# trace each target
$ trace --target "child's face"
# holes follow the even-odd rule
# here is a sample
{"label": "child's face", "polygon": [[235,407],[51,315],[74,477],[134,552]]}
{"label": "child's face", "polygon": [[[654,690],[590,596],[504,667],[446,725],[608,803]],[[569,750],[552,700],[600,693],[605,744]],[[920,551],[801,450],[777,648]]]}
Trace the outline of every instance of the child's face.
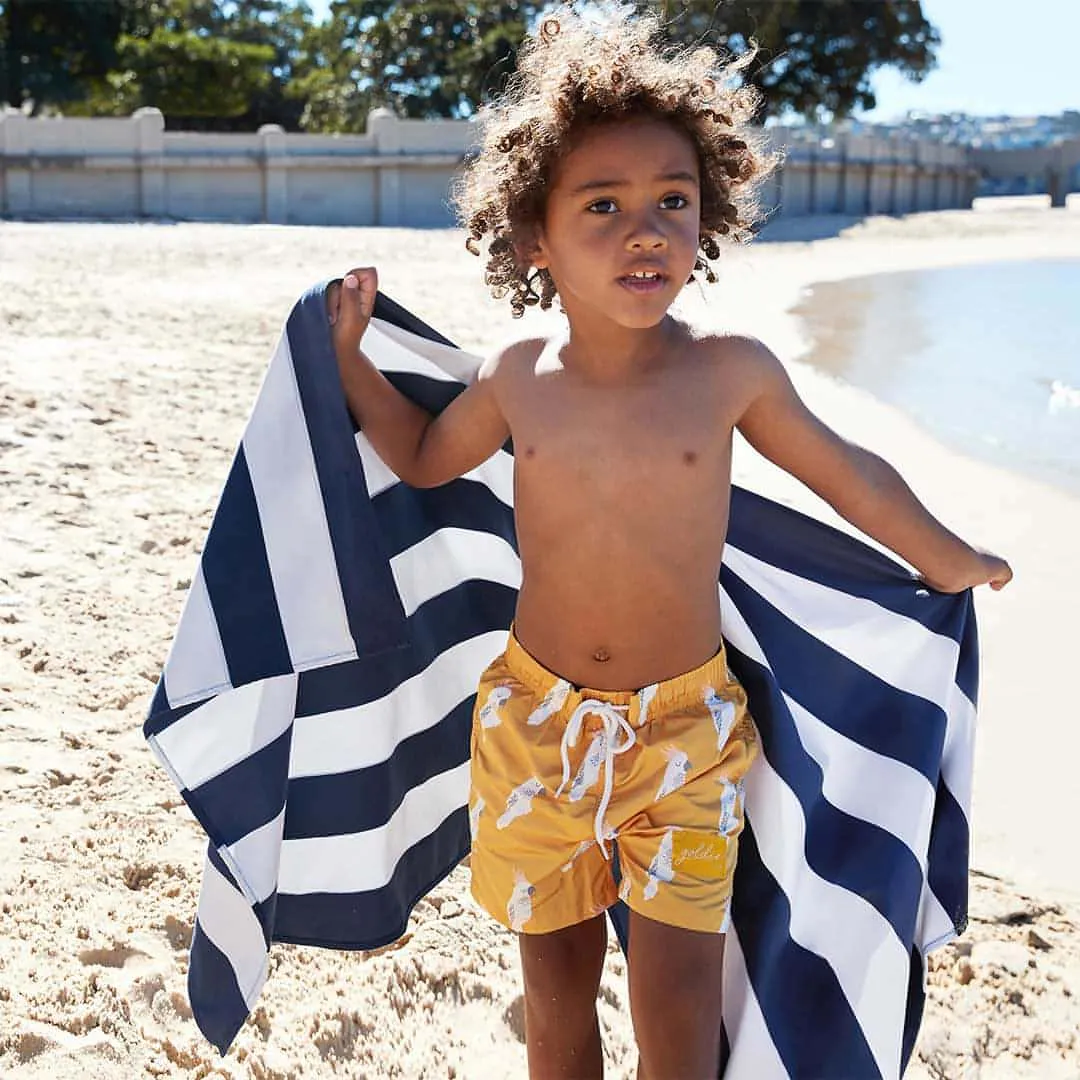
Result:
{"label": "child's face", "polygon": [[[626,328],[641,329],[658,325],[693,271],[699,243],[700,201],[697,153],[690,138],[671,124],[647,117],[605,125],[584,135],[559,164],[549,190],[544,225],[538,230],[532,264],[550,271],[569,319],[594,319],[598,314]],[[629,282],[627,276],[641,269],[656,270],[661,276],[658,282]]]}

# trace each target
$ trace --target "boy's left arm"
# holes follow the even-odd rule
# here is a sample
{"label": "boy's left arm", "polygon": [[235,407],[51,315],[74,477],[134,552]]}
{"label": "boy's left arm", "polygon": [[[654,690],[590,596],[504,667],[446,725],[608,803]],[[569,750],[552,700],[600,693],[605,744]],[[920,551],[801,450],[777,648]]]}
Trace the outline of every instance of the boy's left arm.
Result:
{"label": "boy's left arm", "polygon": [[757,451],[808,486],[851,523],[905,559],[918,570],[926,583],[939,591],[953,593],[987,582],[995,590],[1005,587],[1013,573],[1004,559],[972,547],[930,515],[896,470],[879,456],[841,438],[819,419],[801,401],[780,361],[761,343],[745,339],[738,343],[749,381],[748,404],[735,426]]}

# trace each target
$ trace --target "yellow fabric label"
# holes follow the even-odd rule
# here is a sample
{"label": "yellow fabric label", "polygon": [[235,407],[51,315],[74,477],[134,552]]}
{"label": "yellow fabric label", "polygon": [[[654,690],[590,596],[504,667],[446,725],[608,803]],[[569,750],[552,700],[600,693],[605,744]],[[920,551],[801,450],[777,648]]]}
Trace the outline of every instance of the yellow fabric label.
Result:
{"label": "yellow fabric label", "polygon": [[726,876],[729,843],[728,838],[718,834],[714,835],[698,832],[683,831],[672,834],[672,867],[675,871],[702,878],[721,878]]}

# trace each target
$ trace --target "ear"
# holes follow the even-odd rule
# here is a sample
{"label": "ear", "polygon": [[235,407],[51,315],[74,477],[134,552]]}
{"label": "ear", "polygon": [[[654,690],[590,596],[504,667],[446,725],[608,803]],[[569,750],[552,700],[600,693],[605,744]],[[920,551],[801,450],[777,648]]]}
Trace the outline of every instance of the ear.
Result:
{"label": "ear", "polygon": [[523,230],[520,240],[515,244],[515,253],[520,265],[526,269],[532,267],[539,269],[546,269],[549,263],[542,227],[538,225],[533,225]]}

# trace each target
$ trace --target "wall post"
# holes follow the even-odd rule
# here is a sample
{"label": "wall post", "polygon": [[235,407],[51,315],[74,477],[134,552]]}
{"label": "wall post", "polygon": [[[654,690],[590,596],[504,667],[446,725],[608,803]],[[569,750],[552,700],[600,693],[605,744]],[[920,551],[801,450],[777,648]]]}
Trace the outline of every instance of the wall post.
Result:
{"label": "wall post", "polygon": [[288,220],[288,173],[286,165],[286,135],[283,127],[276,124],[264,124],[257,129],[261,140],[262,201],[262,222],[272,224],[286,224]]}
{"label": "wall post", "polygon": [[376,194],[376,225],[395,226],[402,224],[402,196],[400,168],[390,160],[383,161],[384,156],[391,159],[402,152],[400,123],[390,110],[380,106],[368,113],[367,130],[373,137],[378,158]]}
{"label": "wall post", "polygon": [[33,207],[29,146],[30,119],[17,109],[8,109],[0,118],[0,155],[3,159],[4,176],[3,181],[3,199],[2,212],[7,215],[17,216],[31,214]]}
{"label": "wall post", "polygon": [[146,218],[161,218],[167,216],[164,158],[164,117],[159,109],[152,107],[142,107],[133,114],[132,120],[136,125],[136,155],[138,174],[138,216]]}

